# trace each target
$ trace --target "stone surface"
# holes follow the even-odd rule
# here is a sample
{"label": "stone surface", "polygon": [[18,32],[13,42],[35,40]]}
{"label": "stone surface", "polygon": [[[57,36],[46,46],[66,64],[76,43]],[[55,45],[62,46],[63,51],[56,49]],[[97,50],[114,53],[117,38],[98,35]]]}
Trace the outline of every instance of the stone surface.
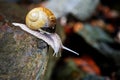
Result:
{"label": "stone surface", "polygon": [[24,22],[25,13],[27,12],[27,9],[26,9],[15,4],[6,4],[1,3],[0,6],[0,80],[42,80],[44,76],[45,73],[48,60],[48,50],[46,46],[41,48],[45,43],[41,40],[40,40],[29,34],[25,32],[18,27],[11,25],[12,21],[20,22]]}

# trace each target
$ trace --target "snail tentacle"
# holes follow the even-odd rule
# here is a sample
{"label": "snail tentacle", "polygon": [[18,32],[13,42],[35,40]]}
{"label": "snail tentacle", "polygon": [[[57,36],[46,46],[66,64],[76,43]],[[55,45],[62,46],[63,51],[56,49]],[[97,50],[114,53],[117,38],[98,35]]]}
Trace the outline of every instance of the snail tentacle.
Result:
{"label": "snail tentacle", "polygon": [[77,55],[78,55],[80,54],[64,46],[62,46],[62,48],[73,53]]}

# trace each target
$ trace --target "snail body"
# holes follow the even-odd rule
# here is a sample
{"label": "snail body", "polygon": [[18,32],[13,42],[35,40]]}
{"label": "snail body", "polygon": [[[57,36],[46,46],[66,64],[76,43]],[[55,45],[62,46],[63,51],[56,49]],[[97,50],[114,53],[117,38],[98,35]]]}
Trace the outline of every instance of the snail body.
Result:
{"label": "snail body", "polygon": [[36,8],[32,9],[30,12],[29,11],[26,17],[26,24],[30,29],[35,30],[39,30],[44,32],[53,33],[55,32],[56,23],[56,19],[55,16],[49,9],[41,7]]}
{"label": "snail body", "polygon": [[78,55],[80,54],[68,48],[63,45],[61,40],[59,36],[55,33],[54,34],[50,34],[44,35],[46,34],[41,34],[41,33],[31,29],[27,27],[27,25],[19,23],[11,23],[15,26],[18,26],[23,30],[31,34],[39,39],[42,39],[43,40],[49,45],[53,48],[54,52],[54,54],[52,54],[57,56],[58,54],[61,50],[62,49],[64,49],[73,53],[77,55]]}
{"label": "snail body", "polygon": [[[62,49],[64,49],[74,53],[75,54],[79,55],[80,54],[68,48],[63,45],[61,40],[58,34],[55,33],[56,21],[56,19],[54,15],[49,9],[41,7],[39,7],[37,8],[32,9],[27,15],[26,18],[26,26],[25,24],[17,23],[11,23],[15,26],[18,26],[23,30],[31,34],[39,39],[42,39],[43,40],[49,45],[53,48],[54,52],[53,56],[54,55],[56,55],[56,57],[61,50]],[[46,34],[41,34],[43,33],[48,33]],[[36,31],[38,30],[41,32]],[[51,34],[52,33],[54,34]]]}

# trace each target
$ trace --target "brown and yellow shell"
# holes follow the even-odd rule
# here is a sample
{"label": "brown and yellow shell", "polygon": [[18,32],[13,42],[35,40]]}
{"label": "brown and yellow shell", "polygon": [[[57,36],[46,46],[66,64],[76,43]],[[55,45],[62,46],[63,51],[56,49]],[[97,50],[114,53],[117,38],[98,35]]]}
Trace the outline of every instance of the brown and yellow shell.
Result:
{"label": "brown and yellow shell", "polygon": [[56,22],[56,18],[54,14],[48,9],[43,7],[38,7],[33,9],[29,12],[28,13],[26,17],[26,24],[30,29],[37,30],[41,29],[47,32],[54,33],[55,32]]}

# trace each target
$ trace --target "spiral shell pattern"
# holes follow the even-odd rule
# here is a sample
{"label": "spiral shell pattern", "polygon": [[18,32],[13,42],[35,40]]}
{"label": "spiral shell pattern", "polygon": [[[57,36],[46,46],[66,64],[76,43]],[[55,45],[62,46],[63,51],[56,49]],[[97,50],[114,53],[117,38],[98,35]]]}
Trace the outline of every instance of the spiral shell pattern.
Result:
{"label": "spiral shell pattern", "polygon": [[53,29],[54,31],[56,23],[56,19],[54,15],[49,9],[41,7],[38,7],[33,9],[27,14],[26,19],[26,25],[31,29],[36,30],[44,28],[43,29],[45,28],[46,30],[48,28],[49,29]]}

